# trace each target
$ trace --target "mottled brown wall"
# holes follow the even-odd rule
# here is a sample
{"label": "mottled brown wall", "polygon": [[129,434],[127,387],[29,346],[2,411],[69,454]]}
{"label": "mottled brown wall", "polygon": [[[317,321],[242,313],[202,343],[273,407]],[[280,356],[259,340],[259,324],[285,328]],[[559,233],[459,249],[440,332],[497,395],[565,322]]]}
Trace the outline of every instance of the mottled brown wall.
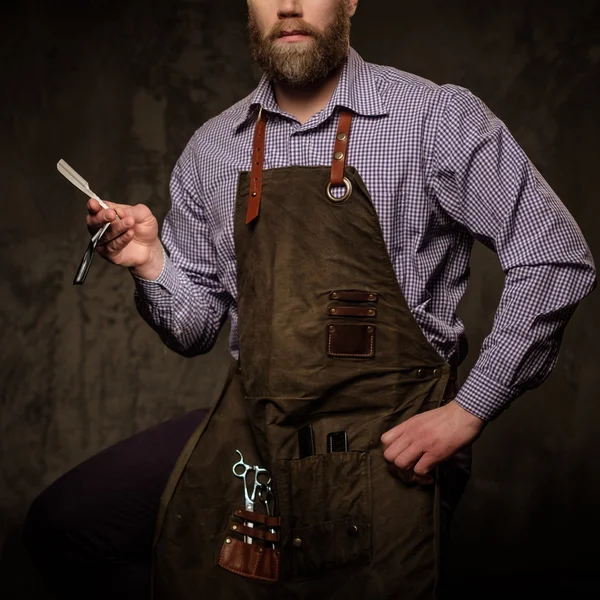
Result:
{"label": "mottled brown wall", "polygon": [[[54,164],[63,157],[83,174],[97,193],[119,202],[147,202],[161,218],[168,208],[167,184],[171,168],[196,127],[250,91],[258,78],[245,50],[245,3],[241,0],[163,0],[159,2],[95,0],[68,4],[21,2],[3,8],[0,44],[0,153],[2,217],[0,223],[0,545],[6,539],[0,570],[0,594],[13,598],[45,597],[32,582],[18,543],[18,524],[34,494],[65,470],[113,442],[189,408],[210,403],[222,379],[227,359],[225,334],[212,354],[188,361],[169,352],[136,314],[132,300],[132,283],[127,274],[97,261],[84,288],[70,285],[85,244],[85,198],[58,175]],[[598,179],[600,126],[600,1],[561,2],[537,0],[400,2],[393,0],[362,0],[355,20],[353,45],[367,60],[394,65],[434,80],[464,85],[483,98],[507,124],[579,222],[596,256],[600,255]],[[456,520],[452,562],[455,582],[510,582],[531,585],[547,574],[555,591],[562,586],[575,598],[573,586],[585,579],[597,579],[598,551],[590,541],[600,536],[598,460],[599,394],[599,297],[596,293],[582,304],[566,334],[559,364],[548,382],[525,397],[486,431],[476,448],[475,473]],[[473,348],[460,376],[465,376],[491,323],[503,278],[494,255],[479,247],[474,255],[472,285],[461,307]]]}

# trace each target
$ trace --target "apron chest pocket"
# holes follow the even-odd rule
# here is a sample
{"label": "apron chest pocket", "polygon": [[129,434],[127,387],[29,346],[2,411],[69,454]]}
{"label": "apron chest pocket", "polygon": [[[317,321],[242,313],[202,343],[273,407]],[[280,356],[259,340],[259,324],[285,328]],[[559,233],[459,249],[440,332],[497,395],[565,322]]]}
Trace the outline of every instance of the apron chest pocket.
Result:
{"label": "apron chest pocket", "polygon": [[288,575],[299,577],[315,575],[342,566],[354,564],[368,564],[371,559],[371,503],[370,455],[363,452],[337,452],[304,458],[278,461],[277,493],[279,507],[285,534],[282,556],[283,568]]}

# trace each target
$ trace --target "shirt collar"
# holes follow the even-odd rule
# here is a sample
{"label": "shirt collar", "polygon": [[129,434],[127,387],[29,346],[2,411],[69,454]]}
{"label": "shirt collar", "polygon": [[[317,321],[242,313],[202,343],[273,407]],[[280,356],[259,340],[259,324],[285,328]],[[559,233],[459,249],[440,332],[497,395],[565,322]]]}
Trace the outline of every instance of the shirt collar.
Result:
{"label": "shirt collar", "polygon": [[[352,47],[350,49],[337,86],[327,106],[323,111],[328,117],[336,107],[342,107],[364,116],[374,116],[387,115],[389,111],[385,107],[379,90],[370,67]],[[264,74],[256,89],[247,99],[247,109],[235,124],[236,130],[248,121],[252,115],[256,114],[260,105],[266,111],[283,114],[276,101],[271,81]]]}

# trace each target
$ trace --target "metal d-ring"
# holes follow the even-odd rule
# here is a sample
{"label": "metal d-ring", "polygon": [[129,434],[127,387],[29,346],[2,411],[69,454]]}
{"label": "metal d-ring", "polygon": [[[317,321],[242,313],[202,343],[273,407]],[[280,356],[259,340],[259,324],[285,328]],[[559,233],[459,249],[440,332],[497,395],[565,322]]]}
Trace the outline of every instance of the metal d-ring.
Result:
{"label": "metal d-ring", "polygon": [[331,194],[332,182],[330,181],[328,182],[326,190],[327,196],[330,201],[337,203],[345,202],[350,196],[352,192],[352,183],[347,177],[343,177],[343,184],[346,189],[344,193],[341,197],[337,198]]}

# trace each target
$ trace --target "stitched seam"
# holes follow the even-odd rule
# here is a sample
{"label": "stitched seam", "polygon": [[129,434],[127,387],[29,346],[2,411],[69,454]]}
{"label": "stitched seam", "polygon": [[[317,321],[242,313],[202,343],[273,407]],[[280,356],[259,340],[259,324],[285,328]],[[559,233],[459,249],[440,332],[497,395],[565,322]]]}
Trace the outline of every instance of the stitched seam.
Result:
{"label": "stitched seam", "polygon": [[371,335],[370,344],[370,348],[368,353],[359,354],[341,353],[332,353],[331,348],[332,336],[330,332],[328,335],[328,354],[332,356],[341,356],[354,357],[373,356],[374,352],[373,353],[374,339],[374,335]]}

